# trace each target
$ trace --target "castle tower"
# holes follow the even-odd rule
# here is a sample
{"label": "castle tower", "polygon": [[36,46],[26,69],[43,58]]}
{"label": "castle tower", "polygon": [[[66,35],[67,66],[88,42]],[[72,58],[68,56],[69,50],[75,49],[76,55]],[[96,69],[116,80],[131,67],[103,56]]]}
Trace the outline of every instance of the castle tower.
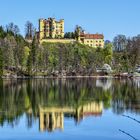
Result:
{"label": "castle tower", "polygon": [[50,18],[46,19],[40,19],[39,22],[39,38],[40,40],[48,38],[64,38],[64,19],[60,19],[59,21],[56,21],[55,18]]}

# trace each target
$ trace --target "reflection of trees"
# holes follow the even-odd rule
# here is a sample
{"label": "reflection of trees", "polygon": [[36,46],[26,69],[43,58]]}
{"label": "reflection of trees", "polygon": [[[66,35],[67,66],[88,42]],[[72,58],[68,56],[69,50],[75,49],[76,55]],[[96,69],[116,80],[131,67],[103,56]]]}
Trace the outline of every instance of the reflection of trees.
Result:
{"label": "reflection of trees", "polygon": [[[35,119],[37,119],[39,115],[39,106],[48,107],[71,107],[75,108],[75,109],[92,101],[100,102],[101,100],[103,103],[103,105],[106,109],[111,107],[111,100],[114,113],[122,113],[127,110],[137,113],[139,112],[140,90],[138,86],[135,86],[135,83],[132,81],[123,81],[113,80],[110,88],[105,89],[101,86],[97,87],[96,84],[96,80],[92,79],[72,79],[62,80],[54,79],[56,80],[49,79],[47,80],[30,80],[4,81],[0,81],[0,123],[2,126],[6,122],[13,124],[18,123],[19,118],[25,113],[27,118],[28,127],[31,127]],[[103,81],[103,84],[101,79],[99,84],[103,85],[109,81]]]}
{"label": "reflection of trees", "polygon": [[25,104],[26,102],[26,92],[24,91],[25,87],[24,89],[24,84],[19,85],[18,86],[16,82],[9,83],[9,81],[6,81],[5,85],[4,87],[1,80],[1,87],[3,88],[0,88],[0,110],[1,114],[0,116],[1,124],[3,125],[4,120],[7,120],[7,122],[12,124],[14,121],[18,121],[19,118],[23,113],[24,110],[25,112],[27,104]]}
{"label": "reflection of trees", "polygon": [[134,113],[138,113],[140,112],[139,108],[140,110],[140,88],[137,86],[136,85],[134,80],[122,80],[120,81],[116,80],[116,82],[115,80],[112,88],[113,89],[112,100],[112,105],[114,112],[118,114],[122,113],[127,110],[127,111],[136,112]]}

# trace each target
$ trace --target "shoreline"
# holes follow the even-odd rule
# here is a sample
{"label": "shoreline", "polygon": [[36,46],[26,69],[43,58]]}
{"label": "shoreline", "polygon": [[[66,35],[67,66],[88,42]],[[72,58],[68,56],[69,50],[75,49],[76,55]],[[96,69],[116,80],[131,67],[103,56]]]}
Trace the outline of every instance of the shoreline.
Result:
{"label": "shoreline", "polygon": [[9,76],[5,77],[7,76],[2,76],[3,81],[5,79],[74,79],[78,78],[77,79],[83,78],[87,78],[102,79],[100,78],[107,79],[140,79],[140,76],[126,77],[128,76],[123,77],[125,76],[115,76],[111,75],[107,76],[109,75],[105,76],[14,76],[10,75],[12,76]]}

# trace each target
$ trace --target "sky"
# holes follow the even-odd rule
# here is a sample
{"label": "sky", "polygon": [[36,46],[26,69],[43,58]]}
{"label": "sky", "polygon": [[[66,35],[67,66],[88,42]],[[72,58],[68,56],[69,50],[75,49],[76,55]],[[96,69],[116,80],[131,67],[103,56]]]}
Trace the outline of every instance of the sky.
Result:
{"label": "sky", "polygon": [[65,21],[65,32],[74,31],[75,26],[78,25],[82,26],[84,30],[88,33],[99,33],[104,34],[106,40],[112,40],[115,36],[119,34],[123,34],[127,36],[128,37],[134,36],[138,34],[140,34],[140,0],[0,0],[0,25],[4,26],[9,23],[12,22],[17,25],[19,26],[21,34],[25,35],[25,24],[28,20],[32,22],[38,31],[38,19],[41,18],[55,17],[57,19],[64,19]]}

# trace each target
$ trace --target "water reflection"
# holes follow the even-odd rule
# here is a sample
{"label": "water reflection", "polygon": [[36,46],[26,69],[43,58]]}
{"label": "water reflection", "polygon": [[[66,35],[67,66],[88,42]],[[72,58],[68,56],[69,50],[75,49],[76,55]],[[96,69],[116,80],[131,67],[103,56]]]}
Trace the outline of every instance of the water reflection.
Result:
{"label": "water reflection", "polygon": [[108,79],[104,78],[102,79],[97,79],[96,82],[96,87],[102,87],[104,91],[105,90],[109,90],[107,89],[111,88],[112,84],[112,79]]}
{"label": "water reflection", "polygon": [[93,102],[82,105],[77,108],[71,107],[44,107],[46,108],[40,107],[39,110],[40,131],[46,131],[44,130],[52,131],[56,129],[64,130],[64,116],[66,117],[70,116],[76,119],[75,120],[77,123],[85,117],[90,116],[100,116],[102,113],[103,105],[102,107],[102,102],[99,103]]}
{"label": "water reflection", "polygon": [[85,118],[89,116],[93,116],[93,117],[102,115],[103,111],[111,108],[115,114],[122,114],[125,112],[132,112],[136,114],[140,114],[140,92],[139,83],[135,80],[123,80],[101,79],[96,80],[94,79],[69,79],[65,80],[53,79],[46,80],[12,80],[14,81],[8,80],[0,81],[0,125],[3,126],[6,124],[13,126],[13,127],[17,125],[21,117],[25,114],[27,119],[27,127],[31,128],[35,120],[39,120],[39,131],[47,131],[51,132],[57,129],[64,130],[64,118],[67,117],[73,118],[73,119],[77,124]]}

